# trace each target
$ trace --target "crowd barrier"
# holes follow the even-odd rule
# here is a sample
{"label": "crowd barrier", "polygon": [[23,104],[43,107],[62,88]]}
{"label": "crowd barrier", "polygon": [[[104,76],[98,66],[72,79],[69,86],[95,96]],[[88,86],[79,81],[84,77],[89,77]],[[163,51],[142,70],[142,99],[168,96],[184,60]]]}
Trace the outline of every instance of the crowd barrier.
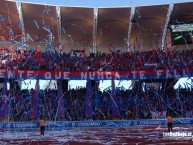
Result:
{"label": "crowd barrier", "polygon": [[[154,120],[123,120],[117,121],[113,120],[99,121],[59,121],[53,122],[47,121],[45,127],[48,129],[56,128],[57,129],[62,128],[81,127],[123,127],[142,126],[153,126],[166,125],[167,123],[165,119],[158,119]],[[35,129],[39,128],[39,122],[0,122],[0,128],[1,130],[6,129]],[[176,125],[193,125],[193,119],[174,119],[173,124]]]}

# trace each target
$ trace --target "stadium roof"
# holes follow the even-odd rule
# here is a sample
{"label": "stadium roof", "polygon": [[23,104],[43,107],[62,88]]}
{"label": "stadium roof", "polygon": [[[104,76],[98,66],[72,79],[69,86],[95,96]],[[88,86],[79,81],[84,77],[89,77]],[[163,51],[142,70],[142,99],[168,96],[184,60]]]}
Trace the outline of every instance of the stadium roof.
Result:
{"label": "stadium roof", "polygon": [[[53,35],[53,40],[54,46],[59,40],[58,35],[59,37],[58,30],[58,18],[56,8],[55,6],[40,5],[36,4],[22,3],[22,9],[23,21],[26,35],[29,35],[33,40],[32,42],[29,38],[29,47],[37,47],[39,44],[39,48],[44,46],[48,44],[43,40],[49,33],[48,32],[49,30],[52,34],[49,35]],[[40,39],[40,38],[42,39],[44,43],[40,43],[40,42],[36,40],[39,38]]]}
{"label": "stadium roof", "polygon": [[66,43],[65,48],[67,51],[71,50],[67,48],[79,49],[82,49],[87,48],[87,50],[88,50],[93,47],[93,37],[94,19],[94,8],[90,8],[74,7],[61,7],[60,9],[62,33],[61,34],[62,37],[61,38],[65,40]]}
{"label": "stadium roof", "polygon": [[[64,42],[64,50],[67,52],[73,49],[84,49],[85,47],[87,53],[91,51],[96,51],[109,52],[109,46],[116,50],[127,51],[129,45],[130,46],[130,50],[139,49],[147,50],[151,48],[161,47],[164,34],[167,24],[167,19],[170,19],[170,23],[178,19],[185,19],[192,22],[193,18],[193,2],[185,3],[178,3],[173,5],[173,10],[169,4],[162,5],[142,6],[133,8],[129,7],[107,8],[98,8],[78,7],[54,6],[41,4],[21,3],[21,5],[13,1],[0,0],[0,24],[1,46],[6,41],[13,41],[7,35],[11,35],[14,36],[16,41],[24,43],[24,38],[19,36],[23,33],[27,41],[25,44],[30,48],[39,46],[39,49],[49,48],[50,40],[53,44],[53,46],[58,46],[58,42]],[[171,10],[171,16],[168,14]],[[19,9],[20,5],[22,9]]]}
{"label": "stadium roof", "polygon": [[133,18],[135,22],[132,23],[132,26],[131,37],[130,41],[133,47],[134,45],[136,49],[146,49],[157,48],[155,47],[161,48],[162,44],[162,40],[163,32],[165,24],[168,11],[169,5],[157,5],[155,6],[149,6],[137,7],[135,8],[135,12]]}
{"label": "stadium roof", "polygon": [[115,49],[124,49],[127,47],[128,33],[130,22],[131,8],[100,8],[98,9],[97,26],[97,50],[100,51],[104,52],[104,51],[108,50],[109,46],[114,48]]}
{"label": "stadium roof", "polygon": [[[21,31],[20,27],[18,27],[19,17],[18,12],[18,8],[17,10],[16,4],[15,2],[11,2],[2,0],[0,0],[0,37],[1,35],[0,40],[3,41],[7,41],[9,36],[9,38],[11,37],[13,33],[17,36],[18,35],[20,35]],[[21,41],[20,37],[16,37],[18,38],[14,38],[16,39],[14,40]]]}
{"label": "stadium roof", "polygon": [[193,21],[193,8],[192,10],[193,6],[193,2],[188,2],[190,3],[180,3],[174,4],[174,7],[171,15],[171,19],[187,19],[191,20],[192,23]]}

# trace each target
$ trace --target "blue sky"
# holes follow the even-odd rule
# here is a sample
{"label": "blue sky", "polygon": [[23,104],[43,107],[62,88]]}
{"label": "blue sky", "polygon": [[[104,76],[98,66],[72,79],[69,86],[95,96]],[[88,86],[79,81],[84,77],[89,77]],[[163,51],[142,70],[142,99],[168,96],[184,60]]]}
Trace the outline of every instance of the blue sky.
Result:
{"label": "blue sky", "polygon": [[18,0],[24,2],[41,3],[55,5],[73,6],[81,6],[98,7],[108,7],[131,6],[135,6],[150,5],[167,4],[171,3],[186,2],[190,2],[193,0]]}

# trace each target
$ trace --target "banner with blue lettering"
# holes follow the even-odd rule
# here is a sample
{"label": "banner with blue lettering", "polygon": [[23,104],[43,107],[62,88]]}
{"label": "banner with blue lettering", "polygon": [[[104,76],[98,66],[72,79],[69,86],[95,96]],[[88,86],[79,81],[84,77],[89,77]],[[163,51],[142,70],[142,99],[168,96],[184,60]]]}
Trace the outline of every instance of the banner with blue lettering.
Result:
{"label": "banner with blue lettering", "polygon": [[164,70],[166,69],[160,70],[149,70],[121,71],[93,71],[75,72],[71,72],[55,70],[49,71],[44,71],[18,70],[0,70],[0,78],[5,78],[5,77],[17,79],[34,79],[53,80],[61,80],[59,79],[68,80],[109,80],[113,79],[118,80],[131,80],[150,79],[159,79],[174,78],[189,77],[193,77],[193,68],[184,68],[186,69],[182,69]]}
{"label": "banner with blue lettering", "polygon": [[[158,119],[156,120],[123,120],[117,121],[113,120],[99,121],[56,121],[54,122],[50,121],[46,121],[45,127],[47,128],[45,129],[65,129],[71,127],[123,127],[144,126],[159,126],[161,125],[167,127],[167,121],[164,119]],[[3,129],[38,129],[39,127],[39,122],[10,122],[4,123],[6,122],[0,122],[0,130]],[[174,119],[173,122],[174,125],[184,125],[188,127],[189,125],[193,125],[193,119]]]}

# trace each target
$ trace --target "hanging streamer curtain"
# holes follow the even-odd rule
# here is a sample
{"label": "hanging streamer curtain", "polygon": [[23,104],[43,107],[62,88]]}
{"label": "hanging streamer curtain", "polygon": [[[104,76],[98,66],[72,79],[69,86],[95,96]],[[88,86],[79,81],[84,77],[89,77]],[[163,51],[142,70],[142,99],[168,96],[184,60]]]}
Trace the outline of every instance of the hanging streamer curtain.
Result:
{"label": "hanging streamer curtain", "polygon": [[91,80],[87,80],[86,89],[86,117],[87,119],[91,118]]}
{"label": "hanging streamer curtain", "polygon": [[58,105],[57,118],[62,118],[60,119],[64,118],[64,98],[62,90],[62,81],[60,80],[58,80]]}
{"label": "hanging streamer curtain", "polygon": [[36,83],[34,91],[33,99],[32,104],[32,119],[37,119],[39,116],[39,80],[37,80]]}
{"label": "hanging streamer curtain", "polygon": [[2,107],[1,105],[2,109],[2,114],[1,115],[2,119],[8,119],[9,113],[9,106],[8,108],[9,105],[7,93],[7,78],[4,78],[4,84],[2,92],[2,98],[1,103]]}

